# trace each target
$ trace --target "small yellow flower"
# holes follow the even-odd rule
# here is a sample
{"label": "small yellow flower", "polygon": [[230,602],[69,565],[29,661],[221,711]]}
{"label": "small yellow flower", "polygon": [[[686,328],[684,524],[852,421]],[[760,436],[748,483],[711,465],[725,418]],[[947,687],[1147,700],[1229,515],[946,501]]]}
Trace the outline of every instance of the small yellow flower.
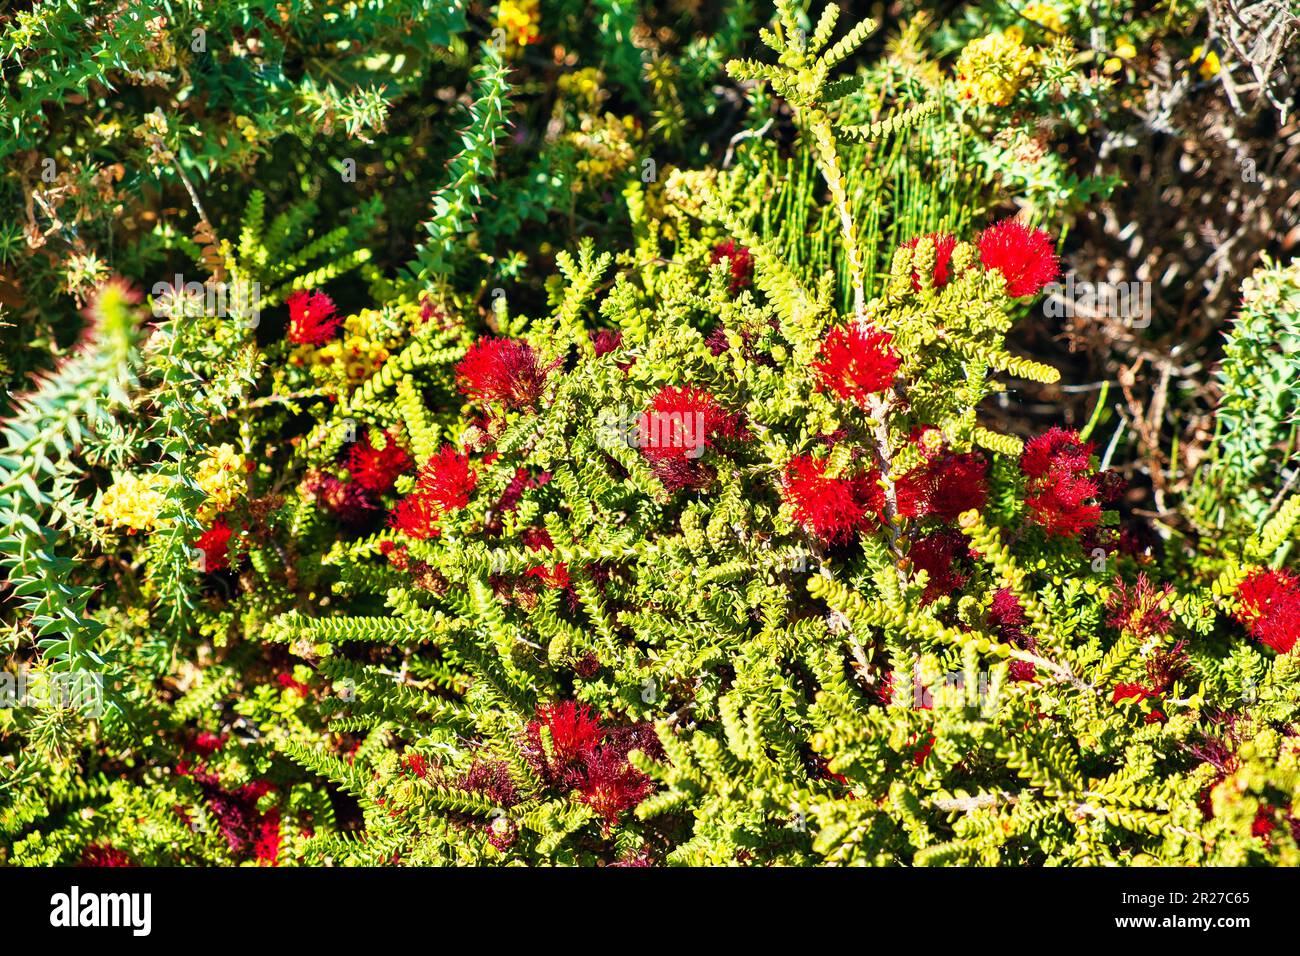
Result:
{"label": "small yellow flower", "polygon": [[1053,6],[1037,1],[1029,4],[1021,13],[1024,18],[1041,26],[1059,33],[1064,31],[1064,22],[1060,12]]}
{"label": "small yellow flower", "polygon": [[964,97],[987,105],[1006,106],[1034,77],[1034,51],[1015,38],[1004,33],[994,33],[973,41],[963,48],[956,65],[958,91]]}
{"label": "small yellow flower", "polygon": [[514,54],[524,47],[540,41],[540,13],[539,0],[503,0],[497,7],[496,20],[496,27],[503,32],[507,47],[506,52]]}
{"label": "small yellow flower", "polygon": [[1132,40],[1127,37],[1120,37],[1116,42],[1114,51],[1116,55],[1106,59],[1103,64],[1103,73],[1112,74],[1122,70],[1124,62],[1134,58],[1137,52]]}
{"label": "small yellow flower", "polygon": [[1191,58],[1191,63],[1196,66],[1200,77],[1204,80],[1209,80],[1215,77],[1220,71],[1221,64],[1217,53],[1212,50],[1207,51],[1203,46],[1198,45],[1193,51]]}
{"label": "small yellow flower", "polygon": [[209,450],[208,455],[201,461],[195,477],[196,484],[209,498],[199,507],[199,517],[205,520],[224,512],[246,489],[245,477],[246,461],[231,444],[223,444]]}
{"label": "small yellow flower", "polygon": [[165,489],[168,481],[161,475],[151,473],[141,477],[127,473],[117,479],[103,494],[96,508],[96,516],[107,525],[126,529],[129,535],[141,531],[150,531],[163,524],[159,517],[166,503]]}

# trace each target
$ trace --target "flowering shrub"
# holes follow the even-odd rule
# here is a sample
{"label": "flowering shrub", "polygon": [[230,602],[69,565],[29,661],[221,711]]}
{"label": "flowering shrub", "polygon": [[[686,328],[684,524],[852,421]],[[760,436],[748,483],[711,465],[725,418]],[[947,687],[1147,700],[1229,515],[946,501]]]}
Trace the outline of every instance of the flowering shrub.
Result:
{"label": "flowering shrub", "polygon": [[[885,249],[860,208],[872,173],[843,159],[853,142],[897,141],[935,121],[936,103],[918,102],[882,121],[854,123],[842,64],[868,39],[870,23],[841,27],[834,3],[804,28],[795,4],[783,0],[763,38],[774,56],[726,63],[753,112],[734,163],[585,169],[563,184],[565,201],[626,225],[617,245],[576,237],[557,252],[497,257],[468,235],[499,140],[507,67],[490,44],[475,78],[481,92],[421,245],[391,273],[355,251],[346,225],[314,238],[254,198],[211,249],[189,248],[214,284],[262,282],[264,322],[188,308],[150,317],[127,281],[101,283],[90,303],[83,347],[15,407],[0,455],[9,660],[27,676],[66,689],[65,675],[96,674],[91,693],[50,709],[0,709],[0,829],[5,863],[110,866],[144,864],[1015,865],[1300,863],[1300,580],[1287,568],[1300,500],[1287,486],[1250,527],[1191,537],[1138,512],[1097,423],[1006,429],[992,415],[1023,381],[1050,387],[1061,373],[1015,348],[1012,328],[1060,272],[1060,235],[1013,213],[922,223]],[[774,95],[788,108],[800,159],[820,177],[817,255],[762,210],[775,162],[761,132]],[[547,5],[518,2],[494,9],[508,57],[525,58],[549,28]],[[597,94],[572,78],[592,117]],[[985,106],[1007,97],[983,80]],[[1051,7],[1028,19],[1053,30]],[[980,54],[1006,58],[1005,39]]]}

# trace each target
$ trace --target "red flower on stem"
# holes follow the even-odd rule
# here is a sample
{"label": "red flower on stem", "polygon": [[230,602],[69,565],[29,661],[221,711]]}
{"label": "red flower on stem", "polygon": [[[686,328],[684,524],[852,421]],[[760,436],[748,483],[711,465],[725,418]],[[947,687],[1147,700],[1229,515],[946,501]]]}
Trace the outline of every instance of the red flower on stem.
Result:
{"label": "red flower on stem", "polygon": [[470,468],[468,455],[460,452],[452,445],[445,445],[421,469],[413,491],[399,502],[390,516],[391,526],[416,539],[427,539],[439,535],[438,523],[445,514],[465,507],[477,483],[477,473]]}
{"label": "red flower on stem", "polygon": [[229,565],[229,542],[233,532],[227,522],[222,518],[217,518],[209,529],[200,536],[195,543],[195,547],[202,553],[202,571],[209,573],[227,569]]}
{"label": "red flower on stem", "polygon": [[869,395],[887,390],[892,386],[900,361],[889,346],[893,335],[854,322],[834,328],[821,345],[820,359],[811,363],[817,379],[817,391],[831,390],[839,397],[864,406]]}
{"label": "red flower on stem", "polygon": [[729,286],[730,292],[734,295],[749,284],[752,278],[753,266],[753,257],[748,247],[738,245],[735,241],[729,239],[714,246],[711,252],[711,264],[715,264],[726,258],[729,262],[729,270],[731,277]]}
{"label": "red flower on stem", "polygon": [[1291,652],[1300,634],[1300,582],[1292,572],[1284,569],[1262,569],[1253,572],[1239,584],[1236,593],[1238,608],[1235,615],[1247,628],[1251,635],[1262,643],[1281,653]]}
{"label": "red flower on stem", "polygon": [[783,499],[792,505],[794,520],[806,530],[827,544],[847,542],[858,533],[873,526],[877,515],[884,506],[883,491],[870,476],[859,476],[832,478],[825,475],[827,461],[808,455],[800,455],[791,459],[787,465],[782,490]]}
{"label": "red flower on stem", "polygon": [[1005,279],[1007,294],[1013,298],[1034,295],[1059,275],[1059,262],[1051,237],[1044,231],[1027,227],[1013,217],[990,226],[979,236],[978,247],[981,262],[987,270],[1000,272]]}
{"label": "red flower on stem", "polygon": [[343,320],[335,314],[336,308],[331,299],[323,293],[301,290],[291,295],[286,302],[290,315],[289,340],[296,344],[323,345],[335,336]]}
{"label": "red flower on stem", "polygon": [[513,339],[495,338],[484,338],[472,347],[455,368],[458,389],[473,400],[489,404],[499,404],[508,409],[521,409],[534,405],[540,397],[549,369],[541,366],[536,352],[525,342]]}
{"label": "red flower on stem", "polygon": [[[921,238],[927,238],[933,241],[935,249],[935,261],[932,279],[934,288],[942,289],[950,279],[950,269],[951,257],[957,242],[956,237],[946,233],[932,233],[923,237],[913,238],[903,243],[904,248],[915,249]],[[912,274],[913,287],[916,292],[921,290],[920,277],[914,268]]]}
{"label": "red flower on stem", "polygon": [[1102,490],[1090,463],[1093,446],[1091,442],[1084,442],[1076,431],[1053,428],[1046,433],[1031,440],[1022,453],[1020,468],[1028,479],[1026,503],[1032,520],[1053,536],[1073,535],[1099,525],[1102,508],[1094,500]]}
{"label": "red flower on stem", "polygon": [[353,479],[359,486],[367,491],[379,494],[388,491],[398,477],[409,469],[413,463],[411,457],[396,441],[389,431],[385,430],[382,434],[384,439],[382,447],[376,448],[372,443],[368,433],[350,449],[347,467]]}

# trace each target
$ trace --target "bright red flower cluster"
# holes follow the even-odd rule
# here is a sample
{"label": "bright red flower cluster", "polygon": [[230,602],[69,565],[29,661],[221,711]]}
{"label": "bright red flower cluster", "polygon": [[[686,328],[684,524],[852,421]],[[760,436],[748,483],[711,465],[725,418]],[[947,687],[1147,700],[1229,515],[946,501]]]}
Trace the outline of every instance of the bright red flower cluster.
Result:
{"label": "bright red flower cluster", "polygon": [[730,292],[734,295],[751,282],[753,267],[753,255],[747,247],[738,245],[734,240],[727,240],[714,246],[711,252],[711,264],[716,264],[725,258],[729,260],[730,284]]}
{"label": "bright red flower cluster", "polygon": [[[988,626],[1003,640],[1019,649],[1032,652],[1036,649],[1037,641],[1026,629],[1030,623],[1023,607],[1013,592],[1007,588],[1001,588],[995,593],[987,615]],[[1013,659],[1009,665],[1009,674],[1013,680],[1031,682],[1036,679],[1036,669],[1032,663]]]}
{"label": "bright red flower cluster", "polygon": [[352,479],[362,488],[370,492],[381,494],[391,489],[397,477],[409,469],[413,463],[412,458],[397,442],[390,432],[386,430],[382,433],[384,439],[382,447],[376,448],[372,443],[368,433],[350,449],[347,467]]}
{"label": "bright red flower cluster", "polygon": [[[550,786],[565,790],[577,790],[583,802],[589,805],[611,826],[621,814],[640,803],[653,789],[653,782],[628,761],[628,754],[636,748],[654,759],[662,757],[662,748],[650,723],[609,727],[602,725],[586,705],[572,701],[561,701],[538,706],[536,719],[527,725],[522,748],[523,754],[540,778]],[[550,747],[543,745],[542,727],[549,731]]]}
{"label": "bright red flower cluster", "polygon": [[727,437],[734,438],[742,435],[742,427],[734,416],[723,408],[711,394],[688,385],[683,387],[664,387],[655,396],[648,410],[641,414],[637,423],[637,442],[642,454],[650,463],[657,476],[669,491],[702,487],[712,480],[713,472],[699,460],[706,449],[713,446],[716,439]]}
{"label": "bright red flower cluster", "polygon": [[1012,217],[992,225],[980,235],[978,247],[981,262],[986,269],[1000,271],[1006,282],[1007,295],[1015,298],[1034,295],[1059,276],[1059,262],[1051,237],[1042,230],[1028,228]]}
{"label": "bright red flower cluster", "polygon": [[[903,243],[904,248],[915,249],[921,238],[927,238],[933,241],[935,249],[935,262],[932,280],[935,289],[942,289],[950,279],[950,267],[952,254],[957,244],[956,236],[945,233],[931,233],[924,237],[913,238]],[[921,278],[914,268],[912,274],[913,287],[915,291],[921,291]]]}
{"label": "bright red flower cluster", "polygon": [[946,453],[931,456],[926,462],[910,471],[896,483],[896,491],[898,512],[906,517],[920,517],[931,515],[949,521],[954,520],[964,511],[982,508],[987,501],[988,491],[986,484],[987,462],[976,453],[955,454]]}
{"label": "bright red flower cluster", "polygon": [[214,521],[213,525],[200,536],[195,543],[195,547],[203,554],[203,571],[209,573],[227,569],[229,565],[229,542],[233,532],[231,528],[224,518],[219,518]]}
{"label": "bright red flower cluster", "polygon": [[549,369],[542,367],[535,351],[525,342],[513,339],[483,338],[473,346],[457,365],[455,371],[457,384],[461,392],[476,401],[503,406],[508,409],[521,409],[534,405],[541,395]]}
{"label": "bright red flower cluster", "polygon": [[1028,480],[1026,501],[1033,521],[1045,529],[1049,535],[1062,536],[1073,535],[1100,524],[1101,506],[1093,500],[1100,494],[1101,486],[1089,461],[1094,445],[1082,440],[1076,431],[1054,428],[1031,440],[1024,449],[1020,463],[1021,470]]}
{"label": "bright red flower cluster", "polygon": [[288,297],[286,302],[290,315],[289,340],[296,344],[323,345],[335,336],[342,322],[331,299],[323,293],[301,290]]}
{"label": "bright red flower cluster", "polygon": [[858,533],[872,528],[884,504],[883,491],[872,474],[832,478],[825,475],[827,461],[808,455],[800,455],[791,459],[787,465],[782,490],[783,499],[792,506],[794,519],[807,531],[828,545],[847,542]]}
{"label": "bright red flower cluster", "polygon": [[1293,649],[1300,634],[1300,582],[1293,573],[1287,570],[1263,569],[1252,573],[1239,584],[1236,594],[1238,605],[1236,616],[1256,639],[1280,653],[1288,653]]}
{"label": "bright red flower cluster", "polygon": [[126,853],[106,843],[92,843],[85,847],[77,866],[85,868],[119,868],[132,867],[136,865]]}
{"label": "bright red flower cluster", "polygon": [[965,586],[970,576],[961,571],[957,565],[969,558],[969,546],[965,535],[956,530],[941,530],[919,538],[911,546],[907,554],[915,570],[927,571],[927,585],[921,600],[924,605]]}
{"label": "bright red flower cluster", "polygon": [[445,514],[465,507],[477,483],[477,473],[471,469],[468,456],[450,445],[444,445],[421,469],[413,491],[399,502],[390,515],[390,526],[412,537],[423,540],[440,535],[438,523]]}
{"label": "bright red flower cluster", "polygon": [[820,359],[811,363],[818,380],[816,388],[820,391],[831,390],[841,398],[865,406],[868,396],[891,388],[899,366],[899,360],[890,347],[893,335],[854,322],[834,328],[821,345]]}

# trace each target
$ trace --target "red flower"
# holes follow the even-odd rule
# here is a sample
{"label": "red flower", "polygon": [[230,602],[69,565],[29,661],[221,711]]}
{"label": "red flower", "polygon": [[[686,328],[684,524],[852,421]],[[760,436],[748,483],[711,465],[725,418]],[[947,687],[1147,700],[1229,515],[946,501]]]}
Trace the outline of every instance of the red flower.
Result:
{"label": "red flower", "polygon": [[323,345],[335,336],[342,322],[341,318],[335,315],[336,307],[328,295],[300,290],[285,300],[290,313],[289,340],[296,344]]}
{"label": "red flower", "polygon": [[571,582],[566,563],[560,561],[552,568],[541,566],[531,568],[525,572],[525,576],[536,578],[548,587],[557,590],[564,590],[571,586]]}
{"label": "red flower", "polygon": [[580,799],[591,807],[610,825],[616,823],[623,812],[634,807],[647,797],[654,787],[650,778],[635,768],[627,761],[625,752],[620,753],[618,748],[601,747],[587,764],[585,779],[580,786]]}
{"label": "red flower", "polygon": [[919,539],[910,546],[908,555],[915,569],[927,571],[928,578],[927,585],[921,600],[923,604],[927,604],[960,588],[969,580],[969,576],[954,568],[955,562],[968,556],[969,548],[965,537],[960,531],[937,531]]}
{"label": "red flower", "polygon": [[277,674],[277,679],[280,685],[286,689],[291,689],[296,691],[305,697],[310,695],[310,687],[306,684],[295,679],[291,674],[285,673]]}
{"label": "red flower", "polygon": [[[957,242],[956,237],[946,233],[931,233],[924,237],[913,238],[903,243],[903,247],[915,250],[920,238],[928,238],[933,240],[935,251],[935,262],[933,276],[933,285],[936,290],[942,288],[949,282],[951,257]],[[912,278],[914,290],[919,292],[921,288],[920,277],[914,268]]]}
{"label": "red flower", "polygon": [[782,494],[784,500],[793,506],[793,518],[807,531],[829,545],[848,541],[859,532],[872,526],[875,517],[883,506],[883,490],[868,476],[832,478],[825,477],[826,461],[802,454],[791,459],[786,468]]}
{"label": "red flower", "polygon": [[[1112,704],[1118,704],[1124,700],[1133,699],[1140,703],[1147,700],[1158,701],[1160,696],[1158,691],[1149,689],[1137,683],[1120,683],[1113,689]],[[1151,708],[1145,714],[1144,722],[1148,724],[1155,723],[1163,723],[1167,718],[1159,709]]]}
{"label": "red flower", "polygon": [[753,256],[747,247],[739,245],[732,240],[727,240],[714,246],[711,253],[711,264],[716,264],[724,258],[729,259],[729,270],[731,277],[729,288],[733,296],[750,283],[753,269]]}
{"label": "red flower", "polygon": [[1106,605],[1110,615],[1107,624],[1119,630],[1126,630],[1141,638],[1168,633],[1172,624],[1170,602],[1173,592],[1172,586],[1167,584],[1159,589],[1152,586],[1144,573],[1140,573],[1131,591],[1126,584],[1117,578],[1115,582],[1115,589],[1107,596]]}
{"label": "red flower", "polygon": [[401,500],[393,510],[390,521],[393,527],[416,539],[426,539],[440,534],[437,523],[445,514],[465,507],[477,483],[477,473],[469,467],[469,457],[450,445],[444,445],[421,469],[412,493]]}
{"label": "red flower", "polygon": [[1287,570],[1264,569],[1253,572],[1239,584],[1236,593],[1238,608],[1235,615],[1256,639],[1280,653],[1287,653],[1292,650],[1300,633],[1300,582],[1293,573]]}
{"label": "red flower", "polygon": [[405,472],[412,465],[412,459],[386,429],[383,433],[384,440],[382,448],[377,448],[372,444],[368,433],[350,449],[347,467],[353,479],[361,488],[374,493],[383,493],[390,489],[398,476]]}
{"label": "red flower", "polygon": [[[572,701],[560,701],[537,706],[537,719],[529,723],[525,731],[524,755],[546,782],[572,787],[576,785],[586,764],[605,735],[603,730],[587,705]],[[549,756],[542,742],[541,731],[542,726],[549,731],[551,742]]]}
{"label": "red flower", "polygon": [[233,531],[224,519],[219,518],[213,523],[212,527],[203,533],[195,543],[195,547],[202,552],[203,571],[209,573],[227,569],[229,565],[229,542]]}
{"label": "red flower", "polygon": [[1028,228],[1013,217],[992,225],[981,234],[978,244],[980,259],[986,269],[999,271],[1005,279],[1007,294],[1014,298],[1036,294],[1059,275],[1059,262],[1050,236],[1041,230]]}
{"label": "red flower", "polygon": [[[988,626],[1004,641],[1022,650],[1033,651],[1036,647],[1036,640],[1024,630],[1029,624],[1029,619],[1015,594],[1009,588],[1002,588],[995,593],[987,617]],[[1037,676],[1035,666],[1028,661],[1012,660],[1009,665],[1011,680],[1033,682]]]}
{"label": "red flower", "polygon": [[338,478],[332,475],[316,472],[309,475],[305,481],[305,490],[311,494],[345,525],[356,528],[369,522],[380,509],[367,491],[355,482]]}
{"label": "red flower", "polygon": [[427,759],[423,754],[417,753],[405,753],[402,758],[402,766],[420,779],[424,779],[427,775],[428,771],[428,763]]}
{"label": "red flower", "polygon": [[947,520],[953,520],[964,511],[983,508],[987,500],[988,491],[985,482],[987,463],[976,453],[936,455],[928,461],[907,473],[895,484],[899,513],[909,517],[932,515]]}
{"label": "red flower", "polygon": [[273,808],[267,812],[259,823],[253,846],[255,859],[260,863],[277,866],[281,843],[280,813],[278,808]]}
{"label": "red flower", "polygon": [[115,848],[110,843],[86,845],[77,866],[89,868],[115,868],[132,867],[136,865],[126,853]]}
{"label": "red flower", "polygon": [[718,437],[739,437],[743,431],[734,416],[724,410],[709,392],[687,387],[663,387],[653,399],[650,408],[638,418],[637,437],[641,453],[650,463],[656,475],[669,491],[705,487],[716,473],[699,460],[707,447],[712,447]]}
{"label": "red flower", "polygon": [[533,405],[540,396],[549,370],[540,366],[537,355],[528,344],[520,340],[482,338],[456,366],[455,373],[459,389],[473,400],[491,404],[500,404],[509,409],[519,409]]}
{"label": "red flower", "polygon": [[588,334],[593,346],[596,358],[613,352],[620,348],[622,343],[622,333],[618,330],[590,330]]}
{"label": "red flower", "polygon": [[899,365],[899,360],[889,347],[893,335],[871,328],[865,328],[856,322],[834,328],[822,344],[819,361],[811,363],[818,379],[817,391],[831,390],[842,399],[850,400],[864,406],[868,396],[891,387]]}
{"label": "red flower", "polygon": [[485,760],[475,759],[456,785],[461,789],[488,799],[500,807],[509,808],[520,802],[520,797],[506,763],[501,760]]}
{"label": "red flower", "polygon": [[1073,535],[1099,524],[1101,515],[1100,504],[1087,502],[1098,497],[1100,487],[1090,463],[1093,444],[1081,440],[1077,432],[1055,428],[1031,440],[1024,449],[1020,464],[1022,472],[1029,478],[1026,501],[1033,521],[1045,529],[1049,535]]}

